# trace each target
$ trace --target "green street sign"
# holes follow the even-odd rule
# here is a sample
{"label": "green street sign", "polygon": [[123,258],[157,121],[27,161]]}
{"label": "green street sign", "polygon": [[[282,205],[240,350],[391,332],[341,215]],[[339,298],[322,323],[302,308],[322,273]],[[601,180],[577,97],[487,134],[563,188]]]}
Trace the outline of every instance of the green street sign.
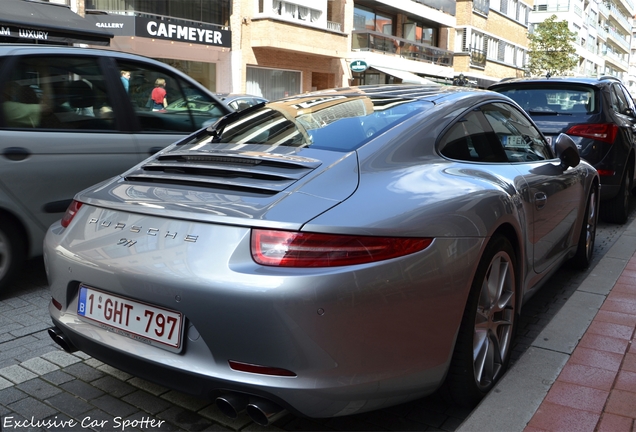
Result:
{"label": "green street sign", "polygon": [[350,65],[350,67],[351,71],[356,72],[363,72],[368,69],[368,65],[365,61],[361,60],[354,60]]}

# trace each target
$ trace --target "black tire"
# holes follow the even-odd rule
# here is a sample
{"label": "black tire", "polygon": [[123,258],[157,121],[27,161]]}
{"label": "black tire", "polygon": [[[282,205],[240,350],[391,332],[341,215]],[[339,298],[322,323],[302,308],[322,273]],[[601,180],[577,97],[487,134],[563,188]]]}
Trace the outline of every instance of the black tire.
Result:
{"label": "black tire", "polygon": [[465,407],[472,408],[488,393],[505,372],[508,366],[517,318],[516,296],[517,292],[516,269],[517,267],[515,253],[508,239],[502,236],[494,236],[487,246],[479,264],[476,272],[463,316],[445,385],[446,389],[445,393],[455,403]]}
{"label": "black tire", "polygon": [[20,238],[20,231],[13,221],[4,219],[0,219],[0,296],[5,291],[15,275],[17,271],[21,268],[25,261],[26,248],[23,239]]}
{"label": "black tire", "polygon": [[632,169],[627,168],[624,173],[619,191],[615,197],[602,203],[600,207],[600,214],[603,221],[610,223],[623,224],[627,221],[629,214],[629,206],[631,197]]}
{"label": "black tire", "polygon": [[588,196],[586,208],[578,241],[577,251],[575,255],[572,259],[572,264],[575,268],[582,269],[588,268],[592,260],[595,242],[597,224],[598,220],[598,186],[594,184]]}

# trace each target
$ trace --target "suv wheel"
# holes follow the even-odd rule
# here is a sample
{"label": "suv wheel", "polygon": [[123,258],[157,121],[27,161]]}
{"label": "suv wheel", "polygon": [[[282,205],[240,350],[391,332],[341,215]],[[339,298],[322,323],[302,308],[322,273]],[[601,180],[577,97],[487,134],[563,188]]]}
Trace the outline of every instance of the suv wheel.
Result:
{"label": "suv wheel", "polygon": [[610,223],[623,224],[626,222],[629,215],[629,208],[631,193],[631,183],[632,173],[630,168],[627,168],[624,173],[620,188],[618,194],[610,200],[605,201],[601,203],[600,214],[602,219],[606,222]]}

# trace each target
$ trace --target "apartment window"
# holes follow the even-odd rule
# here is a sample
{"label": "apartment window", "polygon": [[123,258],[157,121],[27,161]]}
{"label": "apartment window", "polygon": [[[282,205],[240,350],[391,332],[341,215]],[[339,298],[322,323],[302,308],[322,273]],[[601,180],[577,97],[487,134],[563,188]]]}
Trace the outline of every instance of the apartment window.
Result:
{"label": "apartment window", "polygon": [[374,31],[386,34],[393,35],[393,17],[388,15],[377,12],[369,9],[356,6],[354,9],[354,30],[367,30]]}
{"label": "apartment window", "polygon": [[437,39],[436,34],[437,29],[424,26],[423,24],[414,22],[408,22],[403,25],[403,38],[408,40],[430,46],[436,46]]}
{"label": "apartment window", "polygon": [[263,97],[270,100],[273,100],[301,93],[301,73],[296,71],[277,69],[272,69],[248,66],[246,71],[247,75],[246,92],[250,94]]}
{"label": "apartment window", "polygon": [[487,58],[491,60],[496,60],[497,58],[497,54],[499,50],[499,40],[491,38],[488,38]]}
{"label": "apartment window", "polygon": [[91,10],[127,12],[139,12],[167,16],[184,19],[222,25],[228,25],[230,13],[230,0],[217,0],[213,1],[205,0],[85,0],[85,10]]}
{"label": "apartment window", "polygon": [[484,35],[479,33],[473,32],[471,35],[471,48],[479,50],[482,50],[484,46]]}

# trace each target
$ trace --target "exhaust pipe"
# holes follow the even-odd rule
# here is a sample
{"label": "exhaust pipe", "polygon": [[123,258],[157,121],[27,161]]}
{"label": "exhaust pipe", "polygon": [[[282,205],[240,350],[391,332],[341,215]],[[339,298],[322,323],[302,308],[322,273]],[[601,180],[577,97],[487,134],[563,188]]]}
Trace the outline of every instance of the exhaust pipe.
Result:
{"label": "exhaust pipe", "polygon": [[266,399],[255,398],[251,398],[246,408],[247,413],[254,422],[262,426],[267,426],[281,418],[288,412],[278,405]]}
{"label": "exhaust pipe", "polygon": [[236,419],[239,415],[239,414],[245,410],[249,400],[247,395],[243,395],[238,393],[228,393],[217,397],[215,401],[216,405],[221,412],[232,419]]}
{"label": "exhaust pipe", "polygon": [[70,341],[62,331],[56,327],[52,327],[48,329],[48,333],[52,340],[60,346],[65,352],[72,353],[78,350]]}

